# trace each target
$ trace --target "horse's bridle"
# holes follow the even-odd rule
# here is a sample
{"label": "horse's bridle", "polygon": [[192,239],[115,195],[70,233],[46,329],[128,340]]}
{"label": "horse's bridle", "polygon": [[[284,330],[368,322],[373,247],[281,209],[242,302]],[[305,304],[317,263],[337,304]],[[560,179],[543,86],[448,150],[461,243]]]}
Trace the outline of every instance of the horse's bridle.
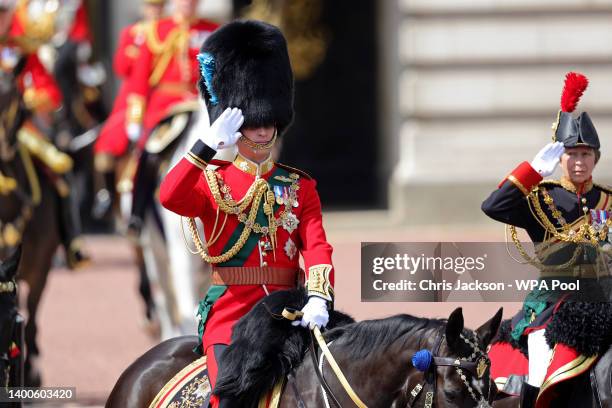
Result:
{"label": "horse's bridle", "polygon": [[[451,367],[455,368],[462,381],[479,408],[491,408],[488,400],[491,394],[491,385],[489,380],[486,398],[483,392],[478,389],[477,394],[470,384],[464,371],[477,378],[481,378],[490,366],[490,361],[486,354],[479,347],[477,338],[473,341],[460,334],[460,338],[473,350],[469,358],[461,358],[441,357],[437,356],[446,335],[440,330],[436,338],[431,359],[431,363],[424,373],[424,381],[413,388],[408,404],[411,408],[418,400],[422,390],[428,385],[431,391],[425,391],[425,408],[433,408],[433,399],[436,393],[436,371],[438,367]],[[316,341],[311,331],[310,352],[315,372],[320,384],[334,406],[338,408],[343,408],[319,370],[319,357],[315,348]],[[292,387],[298,408],[307,408],[298,389],[294,375],[291,372],[288,376],[288,382]],[[301,313],[293,311],[287,314],[283,313],[284,317],[292,315],[291,320]],[[475,359],[474,362],[468,359]]]}
{"label": "horse's bridle", "polygon": [[[453,367],[462,380],[470,395],[478,405],[478,408],[490,408],[488,400],[491,394],[491,385],[489,381],[486,398],[483,392],[479,390],[475,391],[470,384],[465,373],[466,371],[476,378],[482,378],[487,368],[490,367],[490,361],[487,356],[479,347],[477,338],[473,341],[460,334],[460,338],[473,350],[469,357],[465,358],[440,357],[438,356],[442,343],[446,336],[441,330],[437,336],[431,356],[431,362],[428,367],[424,372],[424,381],[416,385],[411,391],[408,406],[413,407],[421,395],[425,394],[425,399],[424,408],[433,408],[433,400],[436,393],[436,372],[438,367]],[[429,387],[431,391],[422,392],[425,387]]]}

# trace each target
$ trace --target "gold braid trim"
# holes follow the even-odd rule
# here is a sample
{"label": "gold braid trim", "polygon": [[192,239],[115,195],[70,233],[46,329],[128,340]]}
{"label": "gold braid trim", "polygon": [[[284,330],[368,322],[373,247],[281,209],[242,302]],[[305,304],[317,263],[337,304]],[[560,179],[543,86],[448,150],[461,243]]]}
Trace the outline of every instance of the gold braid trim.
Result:
{"label": "gold braid trim", "polygon": [[334,292],[330,280],[330,274],[332,270],[332,265],[326,264],[318,264],[318,265],[309,266],[307,286],[308,295],[313,295],[321,297],[331,302],[333,301],[333,294]]}
{"label": "gold braid trim", "polygon": [[[162,43],[156,37],[156,33],[147,35],[147,44],[151,50],[155,57],[154,68],[149,78],[149,85],[154,86],[158,85],[162,77],[175,54],[179,53],[184,50],[189,40],[189,30],[182,26],[174,28]],[[152,39],[154,35],[156,39]]]}
{"label": "gold braid trim", "polygon": [[[288,221],[291,211],[288,207],[279,213],[279,219],[275,218],[274,211],[275,196],[266,180],[258,178],[253,182],[242,199],[235,201],[231,196],[229,186],[219,182],[217,173],[213,170],[205,170],[205,176],[213,198],[217,205],[217,215],[211,235],[211,241],[206,245],[202,242],[194,219],[190,217],[188,225],[198,254],[208,263],[223,263],[234,257],[244,246],[251,233],[261,234],[269,237],[273,252],[276,248],[276,233],[279,227]],[[244,224],[244,228],[235,244],[226,252],[217,256],[211,256],[205,250],[218,240],[229,215],[236,216],[239,222]],[[268,220],[267,226],[254,222],[263,199],[263,210]],[[299,188],[298,182],[299,176],[294,176],[292,180],[291,191],[295,193]],[[219,215],[219,210],[226,214],[221,228],[217,231],[217,227]],[[248,215],[244,213],[250,205]]]}
{"label": "gold braid trim", "polygon": [[146,100],[142,95],[134,94],[130,94],[127,98],[127,114],[126,119],[128,124],[141,124],[143,120],[146,104]]}
{"label": "gold braid trim", "polygon": [[194,219],[189,217],[189,228],[195,245],[198,252],[204,261],[213,264],[222,263],[226,262],[232,258],[243,248],[251,233],[252,229],[249,225],[254,223],[254,222],[262,195],[260,195],[254,198],[254,204],[249,214],[248,219],[250,223],[245,223],[245,226],[237,241],[229,250],[222,254],[217,256],[212,256],[208,254],[201,239]]}
{"label": "gold braid trim", "polygon": [[15,179],[8,176],[4,176],[0,170],[0,195],[8,195],[17,188],[17,182]]}
{"label": "gold braid trim", "polygon": [[[535,190],[529,197],[535,211],[535,214],[547,232],[549,232],[556,239],[563,242],[580,243],[588,243],[598,245],[598,235],[594,228],[590,225],[586,224],[581,225],[577,231],[571,230],[565,234],[558,231],[558,230],[550,220],[543,210],[539,201],[537,190]],[[548,201],[548,196],[544,198]]]}
{"label": "gold braid trim", "polygon": [[526,196],[530,195],[529,194],[529,192],[523,184],[513,175],[510,175],[506,178],[510,181]]}
{"label": "gold braid trim", "polygon": [[568,261],[563,264],[559,265],[546,265],[542,263],[539,259],[535,257],[531,257],[526,251],[524,247],[518,238],[517,233],[516,226],[508,225],[511,235],[514,244],[520,254],[526,262],[522,262],[516,259],[508,252],[513,259],[517,262],[521,264],[529,264],[534,266],[541,270],[543,269],[550,270],[560,270],[565,269],[575,264],[578,258],[582,252],[582,248],[579,244],[576,248],[572,256]]}
{"label": "gold braid trim", "polygon": [[249,188],[242,199],[236,203],[232,200],[227,201],[222,198],[218,181],[217,180],[217,173],[213,170],[206,170],[205,175],[210,189],[214,199],[217,204],[222,211],[229,214],[237,214],[243,212],[251,203],[256,195],[261,195],[264,189],[268,189],[268,185],[265,180],[260,178],[256,180]]}

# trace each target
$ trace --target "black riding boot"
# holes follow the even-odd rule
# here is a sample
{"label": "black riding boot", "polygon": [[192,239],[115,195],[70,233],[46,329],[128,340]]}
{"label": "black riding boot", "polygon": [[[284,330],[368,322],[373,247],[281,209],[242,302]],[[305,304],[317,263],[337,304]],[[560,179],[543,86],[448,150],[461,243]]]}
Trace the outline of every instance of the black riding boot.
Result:
{"label": "black riding boot", "polygon": [[128,230],[131,235],[139,236],[142,228],[147,207],[152,203],[156,185],[159,157],[154,154],[150,154],[145,151],[141,156],[138,165],[138,169],[134,178],[133,199],[131,214],[128,226]]}
{"label": "black riding boot", "polygon": [[520,403],[519,408],[531,408],[535,407],[536,400],[539,393],[540,388],[532,386],[525,382],[522,387],[520,397]]}
{"label": "black riding boot", "polygon": [[81,233],[81,225],[77,207],[72,199],[72,194],[68,192],[67,194],[61,194],[59,198],[59,205],[61,236],[66,254],[66,262],[69,269],[76,269],[83,266],[90,261],[90,258],[82,252],[79,237]]}

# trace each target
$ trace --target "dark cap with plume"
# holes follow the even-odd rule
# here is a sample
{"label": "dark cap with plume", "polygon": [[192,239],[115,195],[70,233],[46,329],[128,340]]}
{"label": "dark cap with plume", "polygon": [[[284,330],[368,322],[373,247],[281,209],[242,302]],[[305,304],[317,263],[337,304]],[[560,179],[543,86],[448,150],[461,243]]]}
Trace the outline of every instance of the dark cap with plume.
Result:
{"label": "dark cap with plume", "polygon": [[588,85],[588,80],[584,75],[574,72],[569,72],[566,77],[561,99],[561,109],[558,114],[557,121],[553,126],[554,132],[554,141],[562,142],[566,148],[570,147],[585,146],[598,150],[600,146],[598,135],[588,113],[583,112],[575,118],[573,114],[581,97]]}
{"label": "dark cap with plume", "polygon": [[230,23],[215,31],[204,43],[198,56],[202,73],[199,85],[200,92],[206,103],[211,123],[228,107],[237,107],[241,109],[245,119],[244,127],[275,126],[281,135],[292,121],[294,113],[293,108],[293,77],[285,38],[277,27],[263,22],[252,20],[239,20]]}

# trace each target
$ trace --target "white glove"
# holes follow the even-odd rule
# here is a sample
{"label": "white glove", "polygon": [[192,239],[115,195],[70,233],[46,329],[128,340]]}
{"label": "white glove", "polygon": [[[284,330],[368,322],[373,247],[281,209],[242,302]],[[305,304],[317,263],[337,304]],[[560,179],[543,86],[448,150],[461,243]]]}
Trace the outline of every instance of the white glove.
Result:
{"label": "white glove", "polygon": [[244,118],[240,109],[236,108],[227,108],[204,133],[201,139],[205,144],[215,150],[228,148],[234,145],[242,135],[242,134],[238,131],[244,122]]}
{"label": "white glove", "polygon": [[553,174],[559,162],[559,160],[565,150],[563,143],[559,142],[551,142],[541,149],[537,154],[531,163],[531,166],[544,178]]}
{"label": "white glove", "polygon": [[137,142],[142,132],[142,125],[141,125],[137,123],[129,123],[126,128],[126,132],[128,136],[128,139],[132,142]]}
{"label": "white glove", "polygon": [[302,310],[303,316],[301,320],[292,322],[293,327],[300,325],[312,329],[316,326],[320,328],[326,326],[329,320],[329,314],[327,308],[327,301],[324,299],[317,296],[311,296]]}

